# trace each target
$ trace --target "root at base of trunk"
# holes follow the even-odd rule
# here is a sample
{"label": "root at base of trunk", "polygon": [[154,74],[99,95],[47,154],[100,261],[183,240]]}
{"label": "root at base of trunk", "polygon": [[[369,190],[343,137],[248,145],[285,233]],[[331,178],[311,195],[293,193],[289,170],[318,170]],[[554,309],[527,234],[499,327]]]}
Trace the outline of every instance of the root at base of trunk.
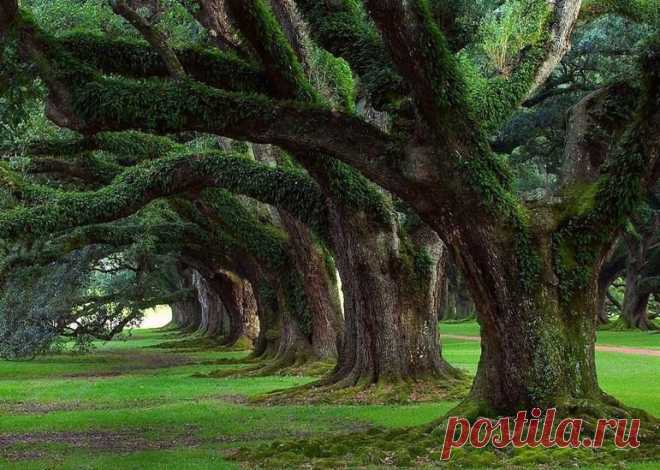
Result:
{"label": "root at base of trunk", "polygon": [[292,353],[281,356],[267,355],[255,356],[251,356],[240,362],[248,365],[239,369],[223,369],[206,374],[205,377],[214,378],[235,378],[277,376],[319,376],[326,373],[334,367],[334,362],[319,359],[316,356],[302,353]]}
{"label": "root at base of trunk", "polygon": [[323,380],[302,386],[273,392],[256,398],[255,402],[271,404],[396,404],[423,402],[432,402],[446,400],[455,401],[465,397],[469,390],[469,380],[462,378],[443,378],[427,377],[414,380],[398,380],[394,381],[383,379],[376,382],[363,381],[355,385],[345,386],[338,383],[327,384]]}

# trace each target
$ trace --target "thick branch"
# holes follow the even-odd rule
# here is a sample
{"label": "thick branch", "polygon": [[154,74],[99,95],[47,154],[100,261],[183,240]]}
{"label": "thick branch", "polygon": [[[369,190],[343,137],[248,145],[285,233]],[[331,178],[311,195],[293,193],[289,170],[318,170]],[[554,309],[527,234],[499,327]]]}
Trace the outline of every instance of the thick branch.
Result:
{"label": "thick branch", "polygon": [[405,85],[397,71],[393,67],[388,52],[377,31],[369,21],[358,2],[351,0],[323,1],[310,0],[296,0],[296,4],[310,26],[313,38],[323,47],[336,56],[345,59],[350,65],[353,71],[360,76],[362,85],[371,105],[378,109],[382,109],[407,93]]}
{"label": "thick branch", "polygon": [[166,37],[153,25],[128,6],[124,0],[111,0],[112,9],[117,14],[121,16],[136,28],[148,43],[158,52],[172,77],[178,79],[185,77],[185,72],[174,51],[168,46]]}
{"label": "thick branch", "polygon": [[249,40],[264,64],[271,83],[271,88],[276,97],[296,98],[306,102],[315,99],[317,95],[309,83],[305,80],[303,68],[266,0],[228,0],[227,4],[241,31]]}
{"label": "thick branch", "polygon": [[224,0],[195,0],[196,7],[189,4],[191,3],[185,0],[181,2],[188,7],[188,9],[192,15],[202,26],[208,30],[210,35],[218,48],[223,51],[228,50],[241,53],[242,50],[238,42],[234,40],[234,34],[228,17]]}
{"label": "thick branch", "polygon": [[41,64],[40,70],[50,91],[48,116],[57,124],[91,135],[104,131],[116,131],[134,129],[161,134],[197,131],[226,136],[236,139],[277,145],[295,153],[327,154],[345,162],[378,181],[383,179],[382,170],[391,165],[392,157],[401,152],[400,144],[384,132],[356,117],[331,110],[319,105],[277,101],[258,95],[233,93],[215,89],[190,80],[172,81],[154,79],[141,81],[100,76],[55,48],[50,48],[34,36],[41,35],[36,27],[28,23],[24,25],[22,34],[28,56]]}
{"label": "thick branch", "polygon": [[127,170],[111,184],[97,191],[61,193],[42,206],[16,208],[0,214],[0,238],[9,239],[26,235],[39,236],[73,227],[111,221],[128,216],[155,199],[175,194],[201,190],[210,187],[218,187],[244,194],[287,210],[312,226],[322,227],[324,215],[322,196],[314,183],[303,175],[267,167],[241,157],[215,154],[203,156],[184,156],[160,160]]}
{"label": "thick branch", "polygon": [[[117,74],[135,78],[164,77],[170,75],[165,63],[160,55],[146,44],[118,39],[110,39],[97,35],[86,33],[73,33],[60,38],[52,38],[53,45],[62,47],[71,55],[82,62],[95,67],[108,74]],[[257,66],[232,54],[210,50],[178,49],[175,52],[185,71],[190,77],[214,87],[233,91],[262,92],[266,90],[266,77]]]}
{"label": "thick branch", "polygon": [[588,95],[572,108],[567,127],[566,142],[564,150],[564,166],[562,170],[563,185],[586,184],[594,182],[600,175],[602,167],[607,159],[613,143],[619,138],[630,122],[635,107],[636,93],[626,84],[617,84],[596,91]]}
{"label": "thick branch", "polygon": [[184,246],[191,248],[198,246],[207,246],[201,235],[202,231],[196,225],[188,223],[165,223],[147,227],[143,224],[135,223],[120,224],[110,223],[81,227],[48,242],[29,253],[9,256],[2,260],[0,264],[0,280],[12,270],[24,266],[45,265],[58,260],[72,252],[91,245],[106,245],[119,248],[131,245],[144,239],[146,233],[156,238],[160,252],[174,251],[178,248]]}
{"label": "thick branch", "polygon": [[589,21],[603,15],[610,14],[618,15],[639,23],[648,23],[652,24],[654,20],[657,21],[658,10],[653,1],[639,0],[585,0],[584,5],[580,14],[580,20]]}
{"label": "thick branch", "polygon": [[[360,170],[373,172],[373,165],[398,150],[387,134],[358,118],[317,106],[275,101],[262,96],[231,93],[213,89],[193,82],[135,81],[99,77],[92,81],[81,84],[73,91],[76,116],[78,116],[79,130],[92,134],[100,131],[136,129],[163,134],[191,131],[205,132],[253,142],[275,144],[292,151],[321,152],[329,154],[354,166]],[[60,124],[73,126],[74,122],[68,119]]]}
{"label": "thick branch", "polygon": [[458,64],[451,51],[448,42],[436,24],[430,11],[426,0],[415,0],[408,2],[397,0],[366,0],[368,10],[382,33],[395,65],[412,90],[417,107],[422,115],[434,129],[446,124],[446,117],[465,111],[464,83],[458,71]]}
{"label": "thick branch", "polygon": [[53,173],[66,178],[74,178],[82,180],[86,183],[97,185],[110,183],[114,177],[118,175],[122,170],[121,166],[105,161],[101,158],[95,157],[92,155],[86,155],[80,158],[66,160],[62,159],[45,157],[46,158],[32,158],[25,171],[31,174]]}

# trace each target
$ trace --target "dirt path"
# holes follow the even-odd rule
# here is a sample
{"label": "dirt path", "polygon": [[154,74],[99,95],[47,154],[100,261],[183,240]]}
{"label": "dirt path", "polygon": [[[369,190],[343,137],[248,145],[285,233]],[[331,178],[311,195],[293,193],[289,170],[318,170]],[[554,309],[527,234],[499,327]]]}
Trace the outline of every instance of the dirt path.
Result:
{"label": "dirt path", "polygon": [[[596,350],[604,352],[613,352],[632,355],[650,356],[655,357],[660,357],[660,350],[647,349],[643,348],[634,348],[600,345],[596,345]],[[441,334],[441,338],[445,338],[458,339],[470,341],[480,341],[480,337],[478,336],[451,335]]]}

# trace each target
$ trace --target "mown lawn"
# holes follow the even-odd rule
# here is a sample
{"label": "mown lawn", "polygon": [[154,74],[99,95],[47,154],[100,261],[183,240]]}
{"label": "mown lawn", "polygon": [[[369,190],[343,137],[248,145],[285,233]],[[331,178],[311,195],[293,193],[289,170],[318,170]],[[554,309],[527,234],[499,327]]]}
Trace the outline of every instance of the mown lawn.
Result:
{"label": "mown lawn", "polygon": [[[29,362],[0,362],[0,468],[35,469],[60,468],[72,469],[217,468],[238,468],[239,464],[227,458],[238,447],[295,439],[365,431],[373,427],[394,428],[424,425],[440,417],[456,403],[448,402],[390,405],[315,405],[259,406],[249,403],[249,398],[274,390],[309,383],[314,377],[263,377],[214,379],[196,376],[221,369],[244,367],[239,364],[223,364],[229,359],[241,359],[247,352],[191,351],[150,347],[174,337],[160,330],[136,330],[129,340],[102,344],[93,352],[85,355],[63,354],[45,357]],[[660,416],[660,358],[598,352],[599,379],[604,389],[626,403]],[[450,362],[473,373],[479,354],[479,342],[444,338],[443,353]],[[657,348],[660,337],[638,333],[608,332],[598,340],[614,345]],[[460,335],[479,335],[476,323],[442,324],[442,333]],[[659,461],[629,468],[659,468]]]}

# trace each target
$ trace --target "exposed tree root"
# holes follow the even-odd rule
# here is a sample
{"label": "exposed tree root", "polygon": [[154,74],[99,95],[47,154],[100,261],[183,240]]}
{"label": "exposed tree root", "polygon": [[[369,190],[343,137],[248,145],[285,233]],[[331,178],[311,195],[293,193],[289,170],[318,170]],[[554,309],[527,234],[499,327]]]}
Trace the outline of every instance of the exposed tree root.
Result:
{"label": "exposed tree root", "polygon": [[331,370],[334,366],[334,362],[320,360],[316,357],[305,354],[295,354],[291,353],[281,357],[263,356],[250,356],[243,359],[223,361],[223,364],[244,364],[248,365],[237,370],[235,369],[228,370],[222,369],[204,375],[205,377],[214,378],[239,378],[252,377],[277,376],[320,376]]}
{"label": "exposed tree root", "polygon": [[461,379],[448,380],[444,379],[427,378],[419,380],[395,381],[382,380],[375,383],[365,382],[346,387],[338,383],[325,384],[321,381],[306,385],[274,392],[258,397],[253,401],[271,404],[386,404],[395,403],[432,402],[442,400],[449,400],[454,401],[463,398],[469,390],[469,381]]}
{"label": "exposed tree root", "polygon": [[187,336],[182,339],[175,339],[159,343],[148,347],[158,349],[183,349],[189,352],[211,350],[232,352],[235,351],[245,351],[250,349],[249,344],[244,340],[240,340],[232,344],[227,344],[222,337]]}

